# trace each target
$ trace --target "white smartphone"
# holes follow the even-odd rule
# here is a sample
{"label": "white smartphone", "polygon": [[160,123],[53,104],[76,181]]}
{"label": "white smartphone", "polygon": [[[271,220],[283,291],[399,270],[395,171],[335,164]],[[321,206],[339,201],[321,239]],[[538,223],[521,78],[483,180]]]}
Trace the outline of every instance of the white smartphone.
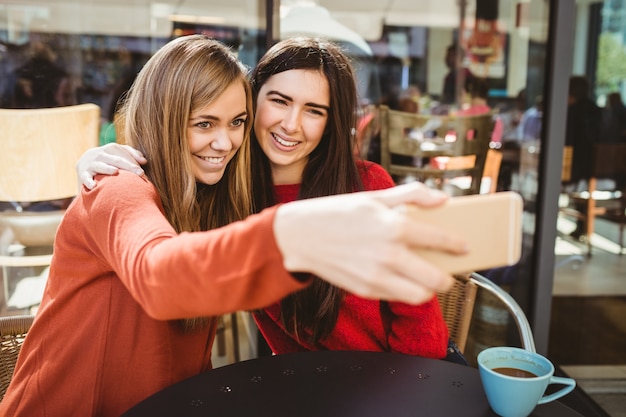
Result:
{"label": "white smartphone", "polygon": [[437,251],[420,249],[419,252],[422,257],[449,273],[463,273],[492,268],[513,265],[519,261],[521,254],[522,225],[521,220],[523,205],[522,198],[518,193],[508,191],[493,193],[451,197],[444,205],[432,208],[421,208],[414,205],[404,205],[399,208],[425,222],[442,227],[460,235],[468,241],[469,253],[462,255],[454,255]]}

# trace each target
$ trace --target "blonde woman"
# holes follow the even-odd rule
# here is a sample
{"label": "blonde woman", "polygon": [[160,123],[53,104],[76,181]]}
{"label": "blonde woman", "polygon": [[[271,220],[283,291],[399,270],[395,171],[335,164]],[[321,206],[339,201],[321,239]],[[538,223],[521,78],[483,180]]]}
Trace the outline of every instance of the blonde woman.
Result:
{"label": "blonde woman", "polygon": [[0,406],[0,416],[118,416],[141,400],[167,386],[211,368],[211,351],[218,315],[242,309],[258,309],[310,284],[309,272],[360,296],[418,303],[431,298],[434,291],[448,288],[453,280],[448,274],[424,263],[411,249],[419,245],[454,253],[465,252],[465,242],[450,234],[434,230],[426,236],[419,232],[425,226],[393,210],[397,204],[440,205],[446,197],[415,184],[388,190],[306,200],[275,206],[253,215],[249,179],[249,132],[252,120],[251,94],[245,71],[227,48],[199,34],[172,40],[152,57],[139,74],[121,110],[119,131],[125,142],[141,151],[149,161],[142,176],[127,172],[99,178],[97,187],[84,190],[71,204],[57,233],[49,278],[40,309],[23,346],[10,387]]}

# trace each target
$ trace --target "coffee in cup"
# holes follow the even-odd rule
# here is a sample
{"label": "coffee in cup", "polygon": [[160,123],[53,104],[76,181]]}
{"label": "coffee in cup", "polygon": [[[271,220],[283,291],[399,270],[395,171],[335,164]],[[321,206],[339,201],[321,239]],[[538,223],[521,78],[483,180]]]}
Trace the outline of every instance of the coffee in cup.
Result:
{"label": "coffee in cup", "polygon": [[[525,417],[531,414],[533,410],[537,405],[555,400],[569,393],[574,389],[576,384],[574,379],[554,376],[554,366],[548,359],[537,353],[514,347],[491,347],[480,352],[478,356],[478,363],[481,380],[489,403],[494,412],[502,417]],[[565,385],[560,390],[545,396],[545,389],[552,384]]]}
{"label": "coffee in cup", "polygon": [[503,368],[494,368],[493,371],[506,375],[516,377],[525,378],[529,378],[538,377],[534,373],[520,369],[505,367],[501,367]]}

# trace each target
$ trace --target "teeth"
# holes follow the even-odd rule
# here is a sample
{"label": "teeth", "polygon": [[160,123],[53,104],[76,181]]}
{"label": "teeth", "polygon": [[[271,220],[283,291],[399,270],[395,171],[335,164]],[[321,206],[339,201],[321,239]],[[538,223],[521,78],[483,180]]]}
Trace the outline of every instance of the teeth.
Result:
{"label": "teeth", "polygon": [[297,145],[299,143],[296,141],[287,141],[283,139],[278,136],[273,134],[274,135],[272,135],[277,142],[283,146],[289,147],[293,147]]}
{"label": "teeth", "polygon": [[206,161],[210,163],[220,163],[226,158],[222,157],[209,157],[199,156],[201,159]]}

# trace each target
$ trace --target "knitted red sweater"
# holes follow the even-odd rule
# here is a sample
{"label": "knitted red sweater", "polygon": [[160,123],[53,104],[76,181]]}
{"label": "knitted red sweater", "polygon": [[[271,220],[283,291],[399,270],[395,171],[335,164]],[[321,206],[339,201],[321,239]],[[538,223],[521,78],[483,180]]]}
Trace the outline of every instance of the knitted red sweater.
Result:
{"label": "knitted red sweater", "polygon": [[[280,319],[280,306],[277,302],[254,315],[257,325],[274,353],[279,354],[311,350],[342,350],[389,351],[440,359],[446,356],[446,351],[449,335],[436,297],[426,303],[417,306],[394,302],[385,302],[361,298],[349,293],[344,300],[334,329],[330,335],[317,343],[312,341],[309,332],[300,335],[300,340],[285,331]],[[365,190],[387,189],[395,184],[387,172],[379,165],[361,160],[358,164]],[[275,190],[278,201],[284,203],[297,199],[300,184],[276,186]]]}

